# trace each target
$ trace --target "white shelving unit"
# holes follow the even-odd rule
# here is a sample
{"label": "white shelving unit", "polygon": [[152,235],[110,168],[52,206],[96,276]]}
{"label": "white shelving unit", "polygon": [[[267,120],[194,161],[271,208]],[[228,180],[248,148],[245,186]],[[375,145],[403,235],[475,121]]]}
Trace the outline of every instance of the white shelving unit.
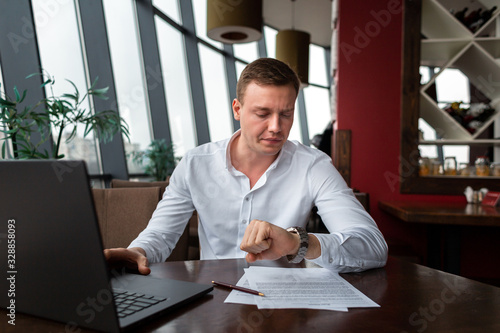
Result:
{"label": "white shelving unit", "polygon": [[[443,140],[466,142],[473,141],[500,116],[500,0],[477,0],[473,4],[487,11],[494,6],[498,7],[494,12],[491,18],[477,31],[473,33],[450,13],[450,9],[460,10],[465,7],[470,7],[471,1],[429,0],[422,0],[422,26],[421,31],[424,37],[421,43],[421,65],[439,67],[440,71],[433,76],[420,90],[420,116],[443,136]],[[469,78],[470,82],[490,100],[490,104],[495,110],[492,116],[488,119],[472,134],[445,111],[441,109],[426,91],[431,87],[442,72],[448,68],[458,69]],[[499,140],[492,140],[493,144]]]}

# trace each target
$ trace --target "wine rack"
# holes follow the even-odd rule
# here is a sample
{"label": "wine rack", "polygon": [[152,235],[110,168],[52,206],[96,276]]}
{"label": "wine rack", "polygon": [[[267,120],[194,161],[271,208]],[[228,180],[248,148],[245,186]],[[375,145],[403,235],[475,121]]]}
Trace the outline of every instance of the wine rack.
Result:
{"label": "wine rack", "polygon": [[[422,35],[420,61],[421,65],[438,67],[439,71],[432,76],[429,81],[420,87],[420,116],[440,134],[443,140],[449,140],[472,141],[480,136],[500,115],[500,0],[459,1],[443,0],[422,0],[422,9],[421,34]],[[469,80],[471,84],[489,100],[489,104],[494,110],[489,118],[483,121],[481,125],[472,132],[468,130],[458,122],[447,112],[440,108],[431,93],[437,78],[448,68],[460,70]],[[458,12],[471,5],[476,7],[468,8],[470,13],[478,9],[483,12],[492,11],[488,20],[474,25],[472,29],[456,18],[452,11]],[[496,6],[496,10],[490,11]]]}

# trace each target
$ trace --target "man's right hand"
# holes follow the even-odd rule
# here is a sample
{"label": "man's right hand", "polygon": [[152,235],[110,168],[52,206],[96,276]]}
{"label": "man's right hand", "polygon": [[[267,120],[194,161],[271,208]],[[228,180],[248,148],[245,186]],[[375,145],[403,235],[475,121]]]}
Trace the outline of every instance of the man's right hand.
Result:
{"label": "man's right hand", "polygon": [[145,251],[142,248],[136,247],[134,248],[119,248],[105,249],[104,254],[109,266],[114,268],[119,267],[125,267],[138,270],[140,274],[146,275],[150,274],[151,270],[148,266],[148,262]]}

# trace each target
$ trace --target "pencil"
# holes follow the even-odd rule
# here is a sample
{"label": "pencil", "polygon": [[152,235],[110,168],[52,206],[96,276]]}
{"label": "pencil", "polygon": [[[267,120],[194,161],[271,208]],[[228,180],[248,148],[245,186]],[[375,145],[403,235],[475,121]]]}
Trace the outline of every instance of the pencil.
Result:
{"label": "pencil", "polygon": [[212,281],[213,284],[217,286],[220,286],[236,290],[252,294],[260,296],[264,296],[264,294],[260,292],[250,289],[222,282]]}

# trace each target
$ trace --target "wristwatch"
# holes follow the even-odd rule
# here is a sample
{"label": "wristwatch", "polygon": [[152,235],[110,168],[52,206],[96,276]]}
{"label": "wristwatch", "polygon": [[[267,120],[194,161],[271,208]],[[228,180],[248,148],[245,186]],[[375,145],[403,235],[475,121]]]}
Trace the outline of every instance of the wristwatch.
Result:
{"label": "wristwatch", "polygon": [[300,238],[300,246],[297,254],[295,255],[287,255],[288,262],[291,263],[300,263],[304,258],[307,252],[309,243],[309,237],[307,232],[304,228],[297,226],[293,227],[286,229],[288,232],[298,234]]}

